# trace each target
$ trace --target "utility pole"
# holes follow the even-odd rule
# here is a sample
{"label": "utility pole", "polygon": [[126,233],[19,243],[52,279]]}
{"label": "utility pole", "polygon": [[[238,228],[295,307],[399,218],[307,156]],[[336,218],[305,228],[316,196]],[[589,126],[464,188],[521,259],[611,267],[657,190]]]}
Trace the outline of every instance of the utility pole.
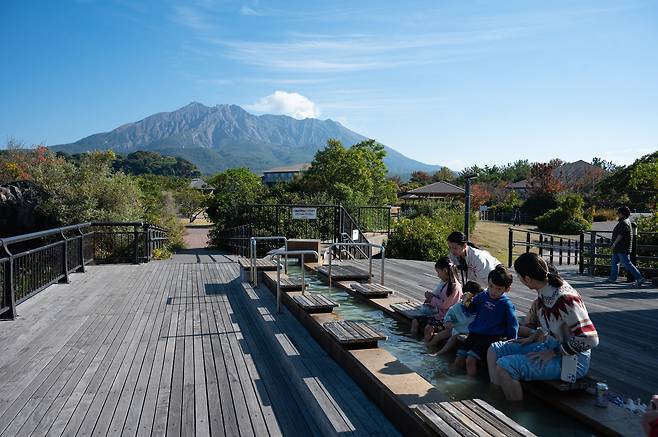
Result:
{"label": "utility pole", "polygon": [[465,210],[464,233],[466,236],[467,242],[470,238],[469,232],[470,226],[470,220],[471,198],[471,180],[477,177],[475,174],[468,174],[463,176],[465,179]]}

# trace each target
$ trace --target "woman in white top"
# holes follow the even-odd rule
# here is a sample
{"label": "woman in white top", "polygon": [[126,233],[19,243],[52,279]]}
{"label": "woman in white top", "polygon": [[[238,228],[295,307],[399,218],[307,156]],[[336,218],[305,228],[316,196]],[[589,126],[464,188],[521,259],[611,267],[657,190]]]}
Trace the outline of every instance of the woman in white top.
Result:
{"label": "woman in white top", "polygon": [[450,234],[447,239],[451,259],[461,272],[461,276],[462,284],[470,280],[475,281],[485,288],[488,286],[488,274],[495,269],[497,265],[502,264],[495,257],[485,250],[477,249],[472,243],[468,242],[464,233],[456,231]]}

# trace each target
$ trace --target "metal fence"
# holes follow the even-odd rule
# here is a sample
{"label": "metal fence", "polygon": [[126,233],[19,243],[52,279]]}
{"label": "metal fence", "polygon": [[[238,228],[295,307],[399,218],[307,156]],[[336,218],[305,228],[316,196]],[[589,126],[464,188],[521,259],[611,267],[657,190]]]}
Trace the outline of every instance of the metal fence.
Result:
{"label": "metal fence", "polygon": [[147,262],[152,258],[154,250],[163,246],[168,241],[166,229],[140,222],[123,223],[115,222],[84,223],[7,238],[0,238],[0,319],[15,319],[17,305],[51,285],[58,282],[69,283],[69,273],[74,271],[85,272],[85,265],[93,261],[98,263],[117,262]]}
{"label": "metal fence", "polygon": [[[588,231],[582,233],[583,245],[584,249],[583,254],[583,261],[580,272],[592,275],[605,275],[609,274],[611,265],[612,251],[611,247],[612,241],[612,231]],[[634,222],[632,225],[632,233],[631,250],[629,255],[631,260],[645,277],[651,277],[658,273],[658,256],[655,255],[658,251],[658,233],[652,232],[638,232]],[[629,274],[629,280],[633,279]],[[623,264],[619,266],[623,269]]]}
{"label": "metal fence", "polygon": [[[248,240],[252,237],[283,235],[290,239],[308,239],[319,240],[326,243],[344,242],[348,240],[358,242],[368,242],[363,234],[367,232],[385,233],[390,234],[391,220],[391,206],[377,207],[368,206],[352,208],[351,214],[345,207],[338,205],[280,204],[251,204],[245,206],[243,211],[239,215],[243,224],[214,232],[214,240],[222,246],[239,255],[246,256],[249,250],[249,244]],[[276,247],[276,242],[265,242],[258,246],[259,257]],[[314,210],[311,218],[297,219],[294,212],[299,208]],[[353,231],[358,231],[358,236],[354,239],[356,233]]]}
{"label": "metal fence", "polygon": [[[547,260],[551,264],[568,265],[582,263],[582,238],[576,238],[515,228],[509,228],[508,245],[508,266],[511,267],[515,257],[525,252],[536,252]],[[520,252],[517,248],[521,248]]]}
{"label": "metal fence", "polygon": [[[515,212],[511,211],[511,212],[491,210],[485,211],[479,211],[479,220],[486,221],[491,221],[509,223],[514,223],[515,216]],[[529,214],[523,212],[519,212],[519,224],[534,224],[535,220],[535,217]]]}

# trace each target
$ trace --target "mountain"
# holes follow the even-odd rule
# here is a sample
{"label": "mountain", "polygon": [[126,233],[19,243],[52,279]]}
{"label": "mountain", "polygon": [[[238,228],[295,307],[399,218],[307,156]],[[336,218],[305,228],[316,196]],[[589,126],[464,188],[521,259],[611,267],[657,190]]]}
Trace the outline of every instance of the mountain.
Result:
{"label": "mountain", "polygon": [[[279,166],[311,162],[316,151],[324,147],[328,139],[333,138],[340,140],[347,147],[368,138],[346,128],[339,123],[332,120],[307,119],[299,120],[283,115],[253,115],[236,105],[220,105],[209,107],[195,102],[175,111],[155,114],[140,121],[123,125],[109,132],[94,134],[73,143],[53,146],[53,150],[74,154],[95,150],[111,149],[124,155],[139,150],[159,152],[164,155],[181,157],[195,163],[203,174],[211,174],[234,167],[247,167],[256,172]],[[412,171],[421,170],[428,172],[438,171],[442,166],[424,164],[409,158],[387,146],[385,162],[391,175],[408,176]]]}

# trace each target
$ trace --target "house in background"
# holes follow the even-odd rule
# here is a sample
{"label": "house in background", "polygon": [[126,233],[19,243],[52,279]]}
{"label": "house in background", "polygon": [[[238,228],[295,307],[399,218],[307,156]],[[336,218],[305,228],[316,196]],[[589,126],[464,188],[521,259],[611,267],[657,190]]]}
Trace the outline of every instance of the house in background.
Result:
{"label": "house in background", "polygon": [[444,200],[465,199],[465,190],[462,188],[444,181],[440,181],[409,191],[400,196],[400,199],[407,201],[422,200]]}
{"label": "house in background", "polygon": [[311,167],[311,163],[303,163],[288,166],[278,167],[267,170],[264,171],[261,179],[264,184],[270,186],[280,182],[292,182],[295,177],[302,174]]}
{"label": "house in background", "polygon": [[202,179],[198,178],[193,178],[190,183],[190,187],[196,189],[200,191],[204,194],[212,194],[214,190],[213,188]]}
{"label": "house in background", "polygon": [[[593,186],[603,178],[606,174],[605,170],[586,162],[581,159],[572,163],[566,163],[554,169],[552,175],[567,188],[572,189],[586,189]],[[505,187],[507,190],[516,191],[521,199],[528,199],[529,193],[532,183],[532,179],[527,179],[521,181],[510,183]]]}

